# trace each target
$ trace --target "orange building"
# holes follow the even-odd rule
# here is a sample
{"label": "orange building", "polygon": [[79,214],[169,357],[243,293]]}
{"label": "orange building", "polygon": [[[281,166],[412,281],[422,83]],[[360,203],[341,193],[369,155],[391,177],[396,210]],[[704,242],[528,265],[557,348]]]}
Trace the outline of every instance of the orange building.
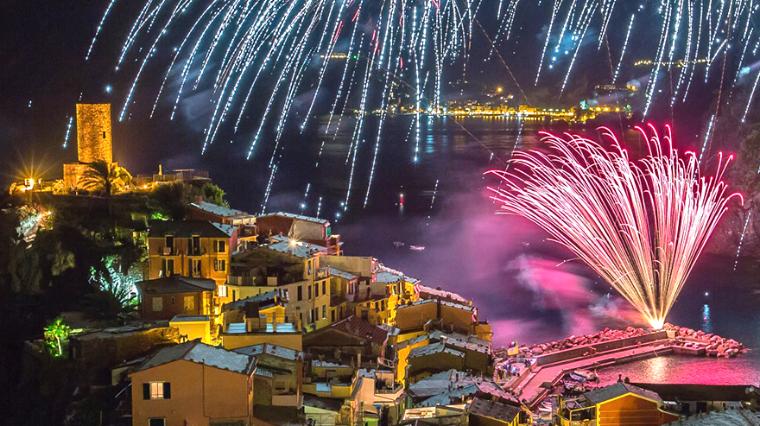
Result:
{"label": "orange building", "polygon": [[252,425],[254,421],[253,415],[255,359],[248,355],[232,352],[194,341],[161,349],[147,360],[130,375],[132,390],[132,425],[137,426],[209,425],[219,424]]}
{"label": "orange building", "polygon": [[578,398],[560,401],[560,408],[558,412],[560,426],[584,426],[588,425],[603,426],[634,425],[646,425],[657,426],[672,422],[679,419],[678,415],[662,410],[663,402],[657,393],[643,389],[627,383],[620,382],[616,384],[586,392]]}

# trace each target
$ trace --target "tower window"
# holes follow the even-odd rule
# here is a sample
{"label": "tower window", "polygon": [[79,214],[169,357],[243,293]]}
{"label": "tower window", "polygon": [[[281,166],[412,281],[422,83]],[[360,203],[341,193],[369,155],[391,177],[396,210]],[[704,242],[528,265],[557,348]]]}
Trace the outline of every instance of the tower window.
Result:
{"label": "tower window", "polygon": [[106,132],[104,131],[103,130],[102,135],[103,139],[106,139]]}

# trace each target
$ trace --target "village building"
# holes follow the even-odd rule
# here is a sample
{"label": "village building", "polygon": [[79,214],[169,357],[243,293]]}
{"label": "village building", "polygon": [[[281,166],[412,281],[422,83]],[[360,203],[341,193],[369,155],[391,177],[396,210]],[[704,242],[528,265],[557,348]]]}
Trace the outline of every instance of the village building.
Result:
{"label": "village building", "polygon": [[146,280],[136,283],[140,299],[140,310],[141,318],[147,320],[169,320],[178,315],[209,316],[213,314],[214,296],[216,285],[213,280],[200,278],[192,278],[176,275]]}
{"label": "village building", "polygon": [[282,235],[295,240],[311,244],[319,245],[325,247],[328,254],[337,255],[341,255],[341,245],[340,236],[336,234],[332,234],[330,222],[324,219],[289,213],[279,212],[263,215],[257,217],[257,229],[259,234],[263,236],[269,236]]}
{"label": "village building", "polygon": [[332,318],[339,318],[346,315],[345,308],[341,311],[341,304],[333,305],[329,272],[320,263],[324,247],[276,236],[271,238],[269,243],[245,250],[233,257],[231,274],[229,278],[229,288],[232,300],[256,295],[278,289],[287,299],[285,315],[285,322],[292,322],[299,330],[310,331],[327,326],[332,322]]}
{"label": "village building", "polygon": [[378,357],[382,357],[387,342],[388,330],[374,325],[354,316],[352,316],[304,336],[304,345],[305,351],[316,357],[322,356],[323,358],[359,368],[367,363],[376,365]]}
{"label": "village building", "polygon": [[657,393],[623,382],[619,382],[612,385],[586,392],[577,398],[561,400],[558,415],[560,426],[573,426],[587,422],[591,424],[631,424],[662,425],[679,419],[678,415],[663,410],[663,401]]}
{"label": "village building", "polygon": [[194,341],[163,348],[150,357],[129,375],[132,388],[132,425],[166,426],[188,424],[198,425],[227,424],[253,425],[253,415],[255,358]]}
{"label": "village building", "polygon": [[148,262],[146,279],[154,279],[179,275],[192,278],[201,278],[213,280],[217,285],[215,301],[218,298],[214,315],[218,314],[218,307],[230,299],[226,285],[230,262],[231,248],[236,246],[237,232],[233,226],[205,221],[185,221],[183,222],[158,222],[151,224],[148,236]]}
{"label": "village building", "polygon": [[256,392],[254,396],[255,413],[261,418],[266,418],[266,411],[271,407],[289,408],[296,411],[302,407],[303,401],[302,389],[303,385],[303,354],[299,351],[284,347],[267,343],[264,343],[235,349],[234,352],[255,358],[257,376],[255,382]]}

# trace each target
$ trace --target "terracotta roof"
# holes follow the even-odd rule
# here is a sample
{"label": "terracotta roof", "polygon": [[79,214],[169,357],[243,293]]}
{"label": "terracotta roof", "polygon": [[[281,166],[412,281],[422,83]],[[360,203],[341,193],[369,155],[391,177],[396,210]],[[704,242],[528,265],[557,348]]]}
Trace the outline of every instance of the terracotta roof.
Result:
{"label": "terracotta roof", "polygon": [[136,283],[136,285],[141,292],[147,294],[160,294],[183,293],[187,293],[209,291],[215,291],[215,281],[208,279],[202,279],[190,278],[177,275],[142,281]]}
{"label": "terracotta roof", "polygon": [[369,336],[370,340],[374,343],[381,345],[385,342],[388,334],[388,331],[371,324],[370,323],[355,316],[352,316],[331,325],[327,328],[337,329],[356,336],[365,337]]}

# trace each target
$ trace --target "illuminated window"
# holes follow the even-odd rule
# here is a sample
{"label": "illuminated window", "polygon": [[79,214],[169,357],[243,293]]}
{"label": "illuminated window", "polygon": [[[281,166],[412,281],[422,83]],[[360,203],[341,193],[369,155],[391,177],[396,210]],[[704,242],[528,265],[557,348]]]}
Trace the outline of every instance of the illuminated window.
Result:
{"label": "illuminated window", "polygon": [[159,312],[163,310],[163,301],[162,297],[153,297],[152,300],[152,308],[153,312]]}
{"label": "illuminated window", "polygon": [[171,388],[170,383],[166,382],[149,382],[143,384],[143,399],[148,400],[152,400],[171,399]]}
{"label": "illuminated window", "polygon": [[218,272],[224,272],[226,269],[226,260],[222,259],[215,259],[214,262],[214,270]]}
{"label": "illuminated window", "polygon": [[184,311],[188,312],[194,310],[194,306],[195,298],[194,296],[184,296],[183,303],[184,307]]}
{"label": "illuminated window", "polygon": [[227,286],[225,285],[219,285],[218,288],[218,296],[221,297],[227,297]]}

